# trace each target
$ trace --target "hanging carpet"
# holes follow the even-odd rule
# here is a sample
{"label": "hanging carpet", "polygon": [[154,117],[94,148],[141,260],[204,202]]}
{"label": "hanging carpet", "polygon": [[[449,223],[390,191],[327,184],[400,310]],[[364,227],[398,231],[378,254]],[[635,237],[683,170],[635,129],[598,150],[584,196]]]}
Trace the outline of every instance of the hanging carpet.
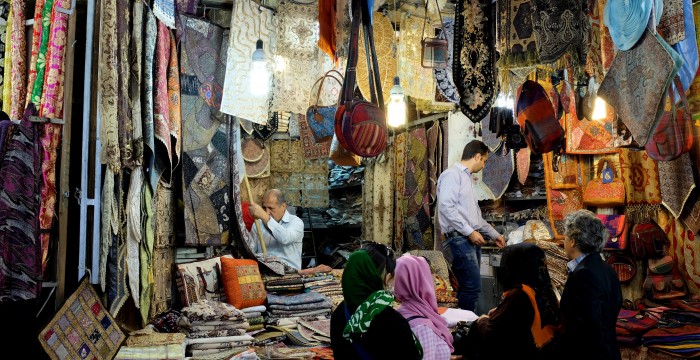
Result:
{"label": "hanging carpet", "polygon": [[405,179],[404,198],[406,202],[405,224],[406,238],[405,247],[410,250],[428,250],[433,248],[433,237],[431,225],[430,206],[430,188],[428,168],[428,157],[426,133],[425,128],[419,127],[409,132],[407,150],[407,157],[405,166]]}
{"label": "hanging carpet", "polygon": [[649,217],[657,211],[662,201],[658,167],[657,162],[649,157],[645,150],[635,151],[621,148],[620,153],[621,178],[625,184],[626,194],[626,214],[644,218]]}
{"label": "hanging carpet", "polygon": [[676,218],[680,217],[686,202],[691,194],[692,190],[696,187],[693,172],[693,165],[689,153],[685,153],[680,157],[671,161],[661,161],[657,162],[659,173],[659,181],[661,192],[662,203],[671,214]]}
{"label": "hanging carpet", "polygon": [[500,56],[498,63],[499,69],[517,68],[536,64],[538,59],[536,38],[532,21],[532,15],[534,8],[532,0],[498,0],[499,18],[499,30],[498,45]]}
{"label": "hanging carpet", "polygon": [[[229,196],[230,176],[229,155],[230,147],[229,128],[230,124],[219,111],[221,100],[221,86],[224,74],[227,46],[223,29],[202,19],[189,17],[181,14],[181,21],[184,26],[181,49],[181,92],[183,127],[183,157],[182,161],[185,214],[186,245],[224,245],[229,243],[229,227],[230,205]],[[202,61],[205,57],[208,61]]]}
{"label": "hanging carpet", "polygon": [[160,314],[171,308],[172,300],[172,268],[174,261],[174,249],[175,240],[174,227],[176,202],[173,190],[161,184],[157,187],[154,197],[154,243],[152,264],[153,274],[153,295],[148,318],[152,318]]}
{"label": "hanging carpet", "polygon": [[590,75],[598,79],[602,79],[604,75],[603,67],[602,38],[607,30],[602,21],[603,8],[599,8],[599,3],[603,3],[607,0],[602,0],[600,1],[596,1],[588,6],[588,15],[591,27],[590,31],[589,46],[587,50],[587,56],[584,70]]}
{"label": "hanging carpet", "polygon": [[515,167],[513,152],[506,150],[505,155],[503,152],[504,146],[500,150],[490,154],[482,171],[482,181],[488,190],[487,194],[491,200],[496,200],[501,198],[507,189],[513,174]]}
{"label": "hanging carpet", "polygon": [[556,61],[569,51],[576,64],[585,64],[588,47],[588,39],[590,27],[589,19],[585,10],[587,1],[583,0],[532,0],[533,8],[532,20],[537,41],[538,60],[543,63],[551,63]]}
{"label": "hanging carpet", "polygon": [[363,210],[362,235],[363,238],[381,243],[391,247],[392,244],[394,199],[393,194],[394,185],[392,176],[394,164],[393,161],[394,152],[386,152],[376,158],[366,162],[365,175],[362,194],[363,198]]}
{"label": "hanging carpet", "polygon": [[440,38],[447,39],[448,43],[447,63],[447,67],[443,69],[438,68],[434,69],[434,75],[438,91],[445,101],[452,103],[459,103],[459,94],[455,85],[453,78],[454,40],[454,21],[450,19],[444,20],[444,32],[440,32]]}

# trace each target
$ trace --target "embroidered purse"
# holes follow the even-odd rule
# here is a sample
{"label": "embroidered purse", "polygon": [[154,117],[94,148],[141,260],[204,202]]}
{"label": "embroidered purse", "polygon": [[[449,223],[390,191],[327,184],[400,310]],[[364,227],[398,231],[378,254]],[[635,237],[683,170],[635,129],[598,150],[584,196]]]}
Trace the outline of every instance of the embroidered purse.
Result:
{"label": "embroidered purse", "polygon": [[597,217],[601,220],[608,231],[608,237],[604,245],[604,250],[626,250],[628,243],[628,223],[625,215],[602,215],[598,214]]}
{"label": "embroidered purse", "polygon": [[[421,41],[422,52],[421,53],[421,64],[423,68],[442,69],[446,68],[448,65],[448,42],[446,38],[430,37],[427,38],[423,37]],[[426,0],[425,5],[425,15],[422,35],[424,35],[428,16],[428,6],[429,0]],[[440,17],[440,22],[442,29],[442,33],[444,34],[445,30],[438,2],[435,0],[437,12]]]}
{"label": "embroidered purse", "polygon": [[608,159],[604,158],[599,160],[596,174],[597,178],[592,180],[587,184],[583,193],[583,203],[588,206],[603,207],[608,207],[621,206],[625,204],[626,193],[624,183],[616,174],[612,162]]}
{"label": "embroidered purse", "polygon": [[334,131],[335,114],[338,108],[337,101],[335,105],[321,106],[318,105],[321,93],[322,92],[325,80],[329,78],[336,81],[342,86],[343,76],[336,70],[330,70],[320,77],[312,87],[312,89],[318,84],[315,101],[311,103],[306,113],[306,120],[317,144],[329,140],[333,137]]}
{"label": "embroidered purse", "polygon": [[633,256],[640,259],[659,258],[665,255],[665,246],[668,241],[667,235],[661,227],[652,220],[649,220],[645,222],[634,224],[630,230],[629,240],[630,244],[630,249]]}
{"label": "embroidered purse", "polygon": [[657,125],[652,131],[651,139],[647,143],[645,147],[648,154],[652,159],[659,161],[671,161],[690,151],[693,145],[693,122],[686,96],[681,83],[680,79],[677,75],[674,79],[674,83],[681,99],[681,106],[677,107],[673,97],[673,89],[669,85],[668,96],[671,103],[671,107],[670,111],[664,111]]}

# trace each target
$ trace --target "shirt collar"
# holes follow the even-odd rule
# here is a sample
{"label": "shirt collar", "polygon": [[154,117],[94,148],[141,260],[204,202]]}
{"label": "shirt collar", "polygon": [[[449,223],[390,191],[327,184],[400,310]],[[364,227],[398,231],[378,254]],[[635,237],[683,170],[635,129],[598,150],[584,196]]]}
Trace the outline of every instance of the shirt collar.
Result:
{"label": "shirt collar", "polygon": [[578,265],[588,254],[583,254],[578,257],[572,260],[567,263],[567,267],[569,271],[569,273],[573,272]]}
{"label": "shirt collar", "polygon": [[464,165],[460,162],[459,162],[454,166],[458,167],[456,168],[462,172],[464,172],[469,175],[471,174],[469,169]]}
{"label": "shirt collar", "polygon": [[290,213],[286,210],[285,209],[285,213],[282,218],[280,222],[281,223],[288,223],[290,220]]}

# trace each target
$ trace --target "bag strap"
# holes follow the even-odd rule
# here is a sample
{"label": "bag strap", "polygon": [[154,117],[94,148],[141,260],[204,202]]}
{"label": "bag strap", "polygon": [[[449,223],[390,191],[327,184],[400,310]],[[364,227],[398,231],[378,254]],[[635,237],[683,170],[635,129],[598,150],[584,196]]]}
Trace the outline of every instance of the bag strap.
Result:
{"label": "bag strap", "polygon": [[[424,39],[427,20],[429,15],[428,12],[428,4],[430,0],[426,0],[425,7],[425,14],[423,27],[422,34],[422,40]],[[445,33],[444,23],[443,21],[440,10],[439,3],[435,0],[436,6],[437,11],[439,15],[442,32],[443,36]],[[447,39],[446,36],[445,39]]]}
{"label": "bag strap", "polygon": [[[313,108],[318,108],[318,104],[323,87],[326,78],[330,78],[334,80],[339,83],[342,88],[343,82],[343,76],[337,70],[333,69],[327,72],[315,82],[311,89],[313,90],[318,83],[319,85],[317,92],[315,103],[310,102],[309,105],[315,107]],[[338,103],[342,94],[342,90],[338,95],[338,99],[336,103]]]}
{"label": "bag strap", "polygon": [[361,17],[360,0],[352,0],[352,16],[350,37],[349,44],[348,58],[347,63],[342,90],[343,95],[341,99],[340,105],[351,102],[354,98],[353,96],[356,83],[356,72],[358,57],[358,42]]}
{"label": "bag strap", "polygon": [[[384,102],[379,71],[378,59],[376,54],[376,50],[374,42],[373,31],[371,21],[369,5],[367,0],[361,0],[362,12],[362,19],[365,38],[365,43],[366,53],[368,57],[368,69],[372,69],[369,71],[369,78],[371,97],[371,101],[379,106],[379,108],[384,112]],[[374,88],[371,86],[374,82]],[[372,65],[370,68],[370,60]]]}
{"label": "bag strap", "polygon": [[[679,76],[677,75],[676,75],[673,82],[679,94],[680,99],[682,103],[686,110],[687,111],[691,110],[690,109],[687,99],[687,97],[682,84]],[[670,96],[672,102],[675,108],[675,100],[672,94],[672,92]],[[674,110],[674,114],[675,116],[675,112]]]}

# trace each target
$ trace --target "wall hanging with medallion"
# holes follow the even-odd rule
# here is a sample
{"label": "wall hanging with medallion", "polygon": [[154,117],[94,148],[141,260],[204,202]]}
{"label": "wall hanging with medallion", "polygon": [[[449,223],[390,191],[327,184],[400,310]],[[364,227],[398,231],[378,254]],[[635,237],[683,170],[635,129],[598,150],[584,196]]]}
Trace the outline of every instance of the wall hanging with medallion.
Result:
{"label": "wall hanging with medallion", "polygon": [[536,39],[532,21],[532,14],[534,7],[531,0],[498,0],[499,16],[499,29],[498,46],[500,54],[498,65],[499,69],[518,68],[533,65],[538,62],[538,57]]}

